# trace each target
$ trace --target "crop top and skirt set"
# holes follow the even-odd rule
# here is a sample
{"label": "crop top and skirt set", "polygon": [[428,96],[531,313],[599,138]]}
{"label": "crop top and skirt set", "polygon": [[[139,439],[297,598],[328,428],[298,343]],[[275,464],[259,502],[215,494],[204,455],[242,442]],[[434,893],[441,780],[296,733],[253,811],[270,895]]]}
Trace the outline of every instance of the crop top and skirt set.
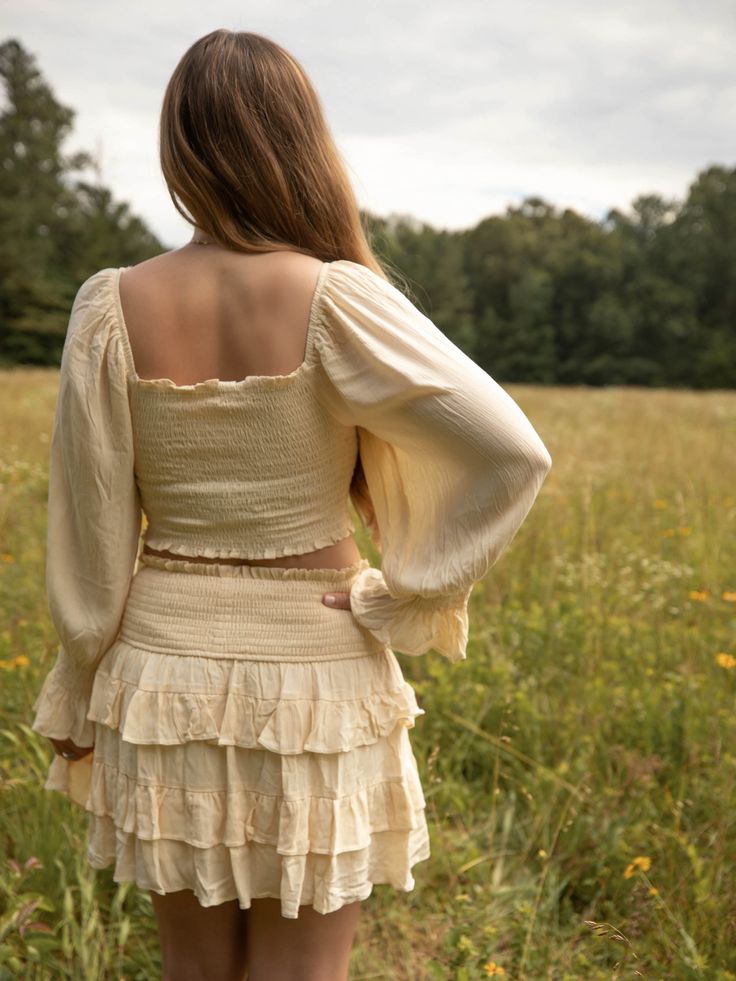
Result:
{"label": "crop top and skirt set", "polygon": [[[413,890],[412,865],[430,856],[425,801],[409,734],[421,709],[394,653],[415,656],[434,651],[454,662],[466,658],[470,591],[504,552],[532,507],[552,460],[533,426],[513,399],[390,283],[360,263],[338,260],[323,263],[313,294],[303,363],[289,374],[183,384],[137,376],[120,303],[119,268],[105,268],[88,278],[76,295],[64,344],[49,460],[46,586],[49,609],[61,645],[33,706],[35,732],[95,749],[77,762],[54,755],[44,788],[61,792],[89,812],[88,862],[98,870],[114,865],[113,877],[162,894],[190,888],[204,907],[235,899],[243,909],[259,896],[280,898],[282,916],[296,919],[303,904],[324,914],[369,896],[375,883]],[[142,537],[151,548],[183,556],[256,560],[305,553],[337,542],[356,530],[349,508],[349,488],[359,453],[380,534],[380,570],[364,559],[340,570],[196,562],[139,552]],[[321,601],[325,591],[350,591],[351,610],[329,608]]]}

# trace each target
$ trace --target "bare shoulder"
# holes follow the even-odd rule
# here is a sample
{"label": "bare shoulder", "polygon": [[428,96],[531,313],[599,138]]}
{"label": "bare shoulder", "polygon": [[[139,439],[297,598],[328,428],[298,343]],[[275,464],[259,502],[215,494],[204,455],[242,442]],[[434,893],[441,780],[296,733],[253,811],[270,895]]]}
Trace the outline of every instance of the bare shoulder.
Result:
{"label": "bare shoulder", "polygon": [[128,303],[134,302],[135,297],[145,294],[150,294],[158,284],[165,283],[175,265],[172,259],[173,253],[169,252],[157,255],[131,266],[123,268],[120,278],[120,295],[128,298]]}
{"label": "bare shoulder", "polygon": [[175,251],[170,251],[155,255],[130,266],[124,268],[124,276],[131,278],[142,278],[148,275],[163,271],[170,266],[176,253]]}
{"label": "bare shoulder", "polygon": [[260,280],[264,293],[264,299],[280,306],[303,302],[310,299],[315,288],[323,263],[321,259],[295,252],[274,252],[262,257],[263,261]]}

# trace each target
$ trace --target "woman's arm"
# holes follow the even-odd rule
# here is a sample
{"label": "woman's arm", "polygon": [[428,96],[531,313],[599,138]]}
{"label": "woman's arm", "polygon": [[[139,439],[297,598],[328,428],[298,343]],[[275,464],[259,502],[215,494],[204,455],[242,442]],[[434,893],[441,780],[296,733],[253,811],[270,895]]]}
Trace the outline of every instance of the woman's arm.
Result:
{"label": "woman's arm", "polygon": [[86,718],[96,667],[117,634],[137,556],[142,518],[140,501],[134,475],[134,453],[124,352],[116,326],[110,287],[115,270],[101,270],[82,284],[74,301],[62,355],[58,393],[50,448],[47,516],[46,589],[50,615],[62,646],[33,706],[35,717],[31,728],[59,743],[58,749],[70,743],[89,748],[94,742],[94,724]]}
{"label": "woman's arm", "polygon": [[358,427],[361,460],[375,510],[382,548],[382,566],[363,570],[351,589],[350,604],[356,618],[382,641],[407,654],[419,656],[432,648],[453,661],[465,659],[468,633],[467,604],[473,585],[482,579],[507,548],[528,513],[551,466],[551,456],[533,426],[514,400],[390,283],[360,264],[342,260],[331,263],[320,298],[317,343],[325,379],[323,397],[337,417]]}

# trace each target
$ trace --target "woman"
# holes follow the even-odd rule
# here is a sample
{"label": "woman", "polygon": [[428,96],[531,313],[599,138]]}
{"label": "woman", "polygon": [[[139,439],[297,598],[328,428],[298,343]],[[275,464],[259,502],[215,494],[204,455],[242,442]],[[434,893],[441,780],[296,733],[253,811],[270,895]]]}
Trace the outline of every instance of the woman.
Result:
{"label": "woman", "polygon": [[[66,794],[89,811],[88,861],[150,891],[160,932],[164,979],[344,979],[361,904],[377,882],[412,890],[412,866],[430,856],[424,801],[408,732],[422,712],[393,652],[466,658],[469,593],[505,550],[530,509],[551,464],[550,455],[524,413],[500,386],[466,356],[390,282],[366,241],[355,199],[311,83],[292,56],[262,35],[214,30],[183,55],[166,89],[161,116],[161,165],[174,204],[194,228],[191,243],[133,267],[102,269],[79,287],[64,346],[50,457],[46,580],[50,611],[62,645],[35,704],[34,730],[49,737],[57,752],[45,786]],[[362,558],[354,540],[349,498],[381,551],[381,570]],[[142,514],[148,522],[139,556]]]}

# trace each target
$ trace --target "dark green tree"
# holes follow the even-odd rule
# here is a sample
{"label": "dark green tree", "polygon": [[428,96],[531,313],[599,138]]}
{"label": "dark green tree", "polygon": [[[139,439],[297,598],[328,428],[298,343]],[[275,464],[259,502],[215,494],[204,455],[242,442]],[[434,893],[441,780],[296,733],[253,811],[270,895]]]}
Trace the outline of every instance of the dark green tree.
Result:
{"label": "dark green tree", "polygon": [[115,203],[109,190],[83,177],[96,168],[95,160],[88,152],[64,153],[64,145],[71,131],[75,112],[59,103],[37,68],[33,56],[14,38],[0,44],[0,74],[4,87],[4,106],[0,116],[0,358],[5,362],[58,363],[72,300],[82,280],[103,266],[132,264],[163,250],[161,244],[139,219],[131,215],[127,205]]}

